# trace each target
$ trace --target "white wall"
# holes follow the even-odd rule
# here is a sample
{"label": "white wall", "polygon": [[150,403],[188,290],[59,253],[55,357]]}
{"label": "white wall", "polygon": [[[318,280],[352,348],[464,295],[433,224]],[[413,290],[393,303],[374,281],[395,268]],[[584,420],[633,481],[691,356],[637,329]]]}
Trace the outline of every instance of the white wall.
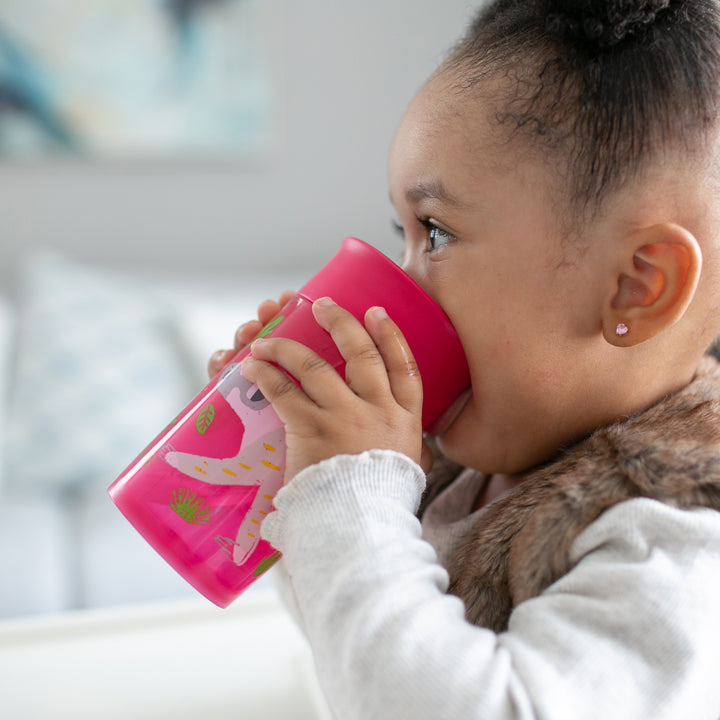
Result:
{"label": "white wall", "polygon": [[389,228],[392,212],[387,198],[386,155],[394,129],[409,99],[462,31],[476,2],[459,0],[366,0],[357,3],[338,0],[268,0],[276,17],[271,53],[276,99],[276,147],[271,157],[254,167],[236,162],[206,164],[182,161],[160,165],[137,163],[96,163],[85,161],[21,164],[0,162],[0,283],[10,283],[21,254],[36,246],[55,247],[79,258],[112,262],[119,266],[157,266],[265,270],[272,267],[315,269],[333,252],[344,235],[357,235],[393,254],[400,249]]}

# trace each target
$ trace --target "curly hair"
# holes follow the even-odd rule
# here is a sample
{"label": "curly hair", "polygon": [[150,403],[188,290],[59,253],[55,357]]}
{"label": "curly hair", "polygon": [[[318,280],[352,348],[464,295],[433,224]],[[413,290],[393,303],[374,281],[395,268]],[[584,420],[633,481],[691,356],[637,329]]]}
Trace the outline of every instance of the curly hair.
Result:
{"label": "curly hair", "polygon": [[570,197],[577,209],[597,211],[608,194],[619,189],[664,149],[676,146],[688,152],[700,149],[717,118],[720,87],[720,1],[716,0],[496,0],[480,10],[444,68],[458,70],[461,91],[469,91],[485,78],[501,76],[510,80],[495,118],[498,123],[542,143],[564,173]]}

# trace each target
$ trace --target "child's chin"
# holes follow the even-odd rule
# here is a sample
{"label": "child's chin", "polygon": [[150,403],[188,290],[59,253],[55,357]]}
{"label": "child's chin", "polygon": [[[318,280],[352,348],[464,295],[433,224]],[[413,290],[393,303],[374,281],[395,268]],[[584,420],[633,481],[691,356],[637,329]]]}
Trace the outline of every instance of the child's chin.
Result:
{"label": "child's chin", "polygon": [[472,395],[472,388],[469,387],[459,395],[432,425],[428,429],[428,434],[441,439],[444,434],[445,435],[462,412],[470,399]]}
{"label": "child's chin", "polygon": [[443,457],[466,468],[479,469],[478,447],[469,446],[459,427],[455,425],[448,429],[446,433],[436,438],[436,444]]}

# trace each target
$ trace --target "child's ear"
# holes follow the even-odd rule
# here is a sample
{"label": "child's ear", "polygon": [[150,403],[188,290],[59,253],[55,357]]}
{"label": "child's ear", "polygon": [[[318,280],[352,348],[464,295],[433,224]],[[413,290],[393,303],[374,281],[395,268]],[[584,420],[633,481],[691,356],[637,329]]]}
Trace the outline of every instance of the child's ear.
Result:
{"label": "child's ear", "polygon": [[663,223],[632,232],[624,239],[619,263],[616,268],[613,288],[603,313],[603,335],[608,343],[619,346],[631,346],[648,340],[672,325],[685,313],[695,293],[702,265],[702,252],[695,237],[685,229],[672,223]]}

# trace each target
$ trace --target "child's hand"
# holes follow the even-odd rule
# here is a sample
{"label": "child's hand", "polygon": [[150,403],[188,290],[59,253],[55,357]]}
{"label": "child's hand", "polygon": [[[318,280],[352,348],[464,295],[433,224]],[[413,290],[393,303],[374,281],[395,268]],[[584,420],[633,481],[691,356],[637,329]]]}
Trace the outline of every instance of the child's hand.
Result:
{"label": "child's hand", "polygon": [[[421,425],[422,387],[418,369],[405,339],[398,328],[381,308],[370,308],[365,317],[365,328],[349,313],[327,299],[314,302],[313,311],[317,322],[329,332],[347,363],[345,381],[327,362],[298,342],[281,338],[265,338],[252,343],[252,354],[243,361],[243,375],[258,386],[285,425],[287,449],[285,483],[304,468],[338,454],[354,454],[373,449],[392,449],[405,454],[418,463],[425,459]],[[271,362],[283,368],[301,383],[301,389]]]}
{"label": "child's hand", "polygon": [[295,294],[293,291],[286,291],[280,295],[277,301],[267,300],[260,304],[257,311],[258,319],[249,321],[238,328],[235,334],[233,349],[219,350],[212,355],[208,363],[208,373],[211,378],[215,377],[231,360],[240,350],[250,344],[265,325],[272,320]]}

